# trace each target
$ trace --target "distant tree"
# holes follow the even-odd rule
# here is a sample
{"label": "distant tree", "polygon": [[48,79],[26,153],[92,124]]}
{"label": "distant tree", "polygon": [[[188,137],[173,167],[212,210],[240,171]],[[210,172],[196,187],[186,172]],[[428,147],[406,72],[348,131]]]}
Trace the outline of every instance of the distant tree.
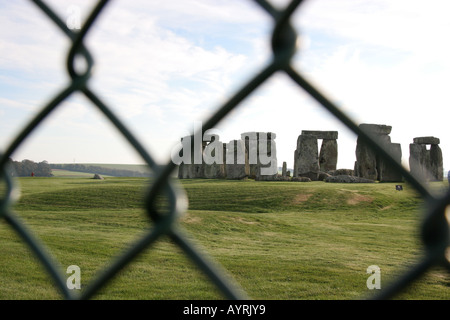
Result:
{"label": "distant tree", "polygon": [[22,169],[25,177],[26,176],[30,176],[33,174],[31,173],[36,173],[37,169],[37,164],[30,160],[26,159],[22,161]]}
{"label": "distant tree", "polygon": [[149,177],[150,173],[121,169],[101,167],[101,166],[84,165],[80,164],[50,164],[50,167],[54,169],[61,169],[79,172],[85,172],[89,173],[106,175],[118,177]]}
{"label": "distant tree", "polygon": [[52,171],[49,164],[45,160],[39,163],[34,163],[36,162],[26,159],[19,162],[10,160],[12,165],[12,170],[11,174],[14,176],[23,177],[28,177],[32,175],[32,174],[37,177],[49,177],[53,176]]}
{"label": "distant tree", "polygon": [[44,160],[44,161],[41,162],[37,164],[37,168],[35,172],[36,177],[37,176],[44,177],[49,177],[53,176],[52,171],[48,162]]}

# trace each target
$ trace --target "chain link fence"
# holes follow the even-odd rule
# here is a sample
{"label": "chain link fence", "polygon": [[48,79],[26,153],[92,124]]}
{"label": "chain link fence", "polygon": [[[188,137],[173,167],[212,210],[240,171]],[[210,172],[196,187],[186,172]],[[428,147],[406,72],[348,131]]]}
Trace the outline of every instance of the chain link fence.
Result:
{"label": "chain link fence", "polygon": [[[32,0],[47,16],[71,41],[71,47],[67,57],[66,69],[71,79],[70,84],[60,92],[44,107],[40,111],[20,133],[0,157],[0,180],[6,186],[0,202],[0,216],[23,240],[35,254],[53,280],[65,299],[90,299],[124,267],[132,262],[143,250],[148,248],[163,236],[168,236],[198,267],[220,291],[228,299],[247,299],[245,292],[217,263],[189,241],[185,233],[175,226],[178,217],[187,210],[187,203],[184,192],[176,180],[170,178],[177,165],[171,162],[161,167],[122,122],[88,85],[94,61],[88,49],[84,44],[84,39],[109,1],[102,0],[97,3],[79,32],[75,32],[69,29],[64,21],[41,0]],[[145,200],[145,210],[154,223],[153,228],[135,243],[106,269],[79,295],[67,288],[65,275],[61,274],[53,257],[47,253],[46,248],[18,218],[13,208],[18,188],[13,178],[7,174],[8,159],[23,142],[63,101],[76,92],[82,93],[114,125],[145,161],[156,175],[146,193]],[[433,267],[443,265],[450,271],[448,255],[449,240],[450,192],[438,197],[432,194],[424,183],[407,170],[386,150],[373,139],[370,134],[360,129],[353,120],[305,79],[299,71],[293,68],[291,60],[296,52],[297,32],[291,24],[290,18],[301,6],[302,0],[293,0],[283,10],[277,9],[265,0],[253,0],[272,17],[274,27],[271,40],[272,56],[268,64],[257,73],[203,124],[201,134],[212,128],[256,89],[277,72],[283,72],[295,83],[350,129],[387,161],[416,189],[423,198],[426,205],[421,230],[421,235],[425,250],[423,258],[390,285],[371,297],[375,299],[388,299],[393,297]],[[167,200],[167,212],[160,212],[156,207],[156,199],[162,193]],[[77,72],[74,59],[79,56],[88,63],[85,72]]]}

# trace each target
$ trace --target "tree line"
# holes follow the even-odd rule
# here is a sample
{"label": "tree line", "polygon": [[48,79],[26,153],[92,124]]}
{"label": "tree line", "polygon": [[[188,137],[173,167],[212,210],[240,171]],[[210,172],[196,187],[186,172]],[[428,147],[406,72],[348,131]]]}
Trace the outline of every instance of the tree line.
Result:
{"label": "tree line", "polygon": [[9,159],[8,171],[9,175],[16,177],[53,177],[52,169],[60,169],[64,170],[97,174],[119,177],[149,177],[150,173],[129,170],[123,169],[79,164],[49,164],[46,160],[37,163],[31,160],[26,159],[21,161],[16,161]]}
{"label": "tree line", "polygon": [[22,177],[36,176],[37,177],[53,177],[52,171],[48,162],[44,160],[44,161],[37,163],[31,160],[26,159],[21,161],[14,161],[11,159],[9,159],[9,168],[8,170],[11,176]]}
{"label": "tree line", "polygon": [[97,166],[78,164],[51,164],[51,169],[57,169],[88,173],[104,175],[112,176],[117,177],[149,177],[151,173],[146,173],[142,172],[123,169],[102,167],[101,166]]}

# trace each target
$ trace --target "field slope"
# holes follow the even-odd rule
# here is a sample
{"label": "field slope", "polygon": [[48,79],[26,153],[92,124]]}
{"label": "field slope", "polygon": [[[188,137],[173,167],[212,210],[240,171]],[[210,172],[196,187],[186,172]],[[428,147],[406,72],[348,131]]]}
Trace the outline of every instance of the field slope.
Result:
{"label": "field slope", "polygon": [[[420,258],[422,249],[419,237],[422,199],[405,183],[403,191],[396,191],[394,184],[345,184],[237,181],[201,180],[181,180],[189,201],[188,213],[181,217],[178,224],[187,234],[188,238],[221,265],[253,299],[358,299],[372,293],[366,286],[368,266],[376,265],[381,268],[382,288]],[[54,177],[50,178],[20,178],[22,195],[15,207],[16,212],[48,247],[60,264],[63,273],[70,264],[80,266],[82,289],[115,257],[154,225],[142,209],[144,193],[149,184],[146,178],[109,178],[99,181],[83,177],[68,179]],[[102,299],[218,299],[223,297],[183,252],[164,236],[143,253],[106,286],[95,298]],[[41,267],[17,235],[3,221],[0,227],[0,280],[2,284],[0,299],[57,299],[61,297]],[[437,268],[409,287],[398,299],[450,299],[448,271]],[[444,184],[435,184],[437,189],[444,188]]]}

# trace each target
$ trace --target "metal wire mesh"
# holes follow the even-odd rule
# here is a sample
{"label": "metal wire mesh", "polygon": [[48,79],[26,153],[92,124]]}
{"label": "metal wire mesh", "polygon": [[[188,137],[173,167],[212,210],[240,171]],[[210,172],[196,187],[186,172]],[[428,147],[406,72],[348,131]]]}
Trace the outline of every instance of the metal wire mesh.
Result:
{"label": "metal wire mesh", "polygon": [[[0,157],[0,181],[6,185],[5,191],[0,200],[0,216],[16,231],[37,257],[53,280],[65,299],[90,299],[123,268],[134,260],[143,250],[148,248],[163,236],[169,236],[223,294],[227,299],[247,299],[245,292],[226,273],[218,264],[190,242],[184,232],[174,225],[180,214],[187,210],[185,194],[176,181],[171,180],[170,176],[176,166],[172,161],[164,166],[159,166],[152,157],[121,121],[88,85],[94,60],[83,42],[93,24],[109,1],[102,0],[97,3],[79,32],[75,32],[69,29],[60,17],[41,0],[32,0],[42,10],[71,41],[72,45],[67,56],[67,71],[71,78],[70,84],[55,96],[20,133]],[[59,107],[61,103],[75,92],[83,93],[120,132],[151,168],[156,176],[146,193],[145,209],[154,224],[152,229],[137,241],[105,270],[79,295],[67,288],[65,276],[61,274],[53,257],[48,254],[46,248],[19,219],[13,209],[17,187],[12,177],[7,174],[8,159],[23,142],[39,126],[46,117]],[[201,134],[213,127],[257,88],[277,72],[284,72],[294,82],[362,139],[397,170],[420,194],[425,200],[426,206],[421,234],[425,249],[424,257],[399,278],[389,287],[384,288],[372,299],[385,299],[393,297],[433,267],[437,265],[444,265],[450,270],[446,252],[449,246],[449,223],[447,219],[450,200],[450,192],[440,197],[433,195],[423,183],[409,172],[366,132],[360,129],[355,122],[306,80],[290,63],[296,51],[297,32],[290,23],[290,18],[303,1],[294,0],[283,10],[276,9],[269,2],[262,0],[254,1],[271,16],[274,25],[271,42],[273,54],[269,63],[256,74],[204,123]],[[168,210],[164,213],[157,211],[155,204],[156,197],[162,193],[167,197]],[[84,73],[78,73],[74,66],[75,56],[82,56],[88,64]]]}

